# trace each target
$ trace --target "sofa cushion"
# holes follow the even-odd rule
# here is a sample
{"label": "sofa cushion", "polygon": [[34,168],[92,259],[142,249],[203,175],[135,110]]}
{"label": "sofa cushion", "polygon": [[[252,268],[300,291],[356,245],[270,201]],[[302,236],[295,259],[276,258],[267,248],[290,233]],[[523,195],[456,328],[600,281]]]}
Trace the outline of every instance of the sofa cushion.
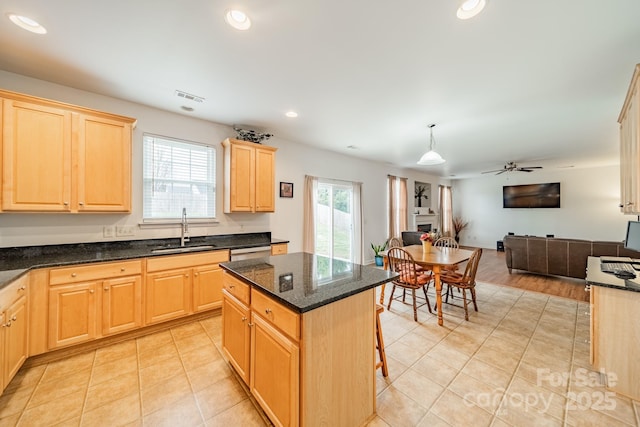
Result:
{"label": "sofa cushion", "polygon": [[548,274],[566,276],[568,275],[568,241],[564,239],[548,239],[547,245],[548,265]]}
{"label": "sofa cushion", "polygon": [[544,274],[548,274],[547,261],[548,257],[547,252],[547,239],[538,237],[529,237],[527,240],[528,250],[527,248],[528,256],[528,270],[532,272]]}

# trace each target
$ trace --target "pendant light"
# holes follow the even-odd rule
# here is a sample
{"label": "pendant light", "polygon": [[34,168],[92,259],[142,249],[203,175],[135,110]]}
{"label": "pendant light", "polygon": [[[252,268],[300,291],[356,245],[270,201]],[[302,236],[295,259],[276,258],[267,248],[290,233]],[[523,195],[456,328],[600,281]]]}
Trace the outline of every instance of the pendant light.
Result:
{"label": "pendant light", "polygon": [[444,163],[445,161],[434,149],[435,143],[433,135],[433,128],[436,124],[431,124],[427,126],[430,128],[430,140],[429,149],[420,159],[416,164],[423,165],[436,165]]}

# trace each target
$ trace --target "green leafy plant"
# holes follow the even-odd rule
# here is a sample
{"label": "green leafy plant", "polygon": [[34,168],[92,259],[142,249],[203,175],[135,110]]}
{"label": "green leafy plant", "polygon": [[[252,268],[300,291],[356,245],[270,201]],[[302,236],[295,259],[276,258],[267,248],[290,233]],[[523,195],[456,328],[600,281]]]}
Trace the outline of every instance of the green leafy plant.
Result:
{"label": "green leafy plant", "polygon": [[381,256],[380,253],[386,249],[388,244],[388,241],[387,241],[382,245],[373,245],[375,244],[371,243],[372,250],[374,251],[375,256]]}

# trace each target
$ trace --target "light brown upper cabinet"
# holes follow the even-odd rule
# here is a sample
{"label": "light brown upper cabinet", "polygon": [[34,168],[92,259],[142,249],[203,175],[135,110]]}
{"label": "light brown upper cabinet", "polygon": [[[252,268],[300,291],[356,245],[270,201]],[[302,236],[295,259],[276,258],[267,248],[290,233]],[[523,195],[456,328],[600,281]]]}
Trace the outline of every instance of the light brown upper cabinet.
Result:
{"label": "light brown upper cabinet", "polygon": [[135,119],[110,114],[11,92],[0,91],[2,102],[2,211],[67,212],[131,212],[131,149],[132,129]]}
{"label": "light brown upper cabinet", "polygon": [[625,214],[632,214],[636,215],[640,214],[640,63],[635,68],[635,69],[621,113],[620,113],[618,121],[620,125],[620,150],[621,200],[620,205],[621,211]]}
{"label": "light brown upper cabinet", "polygon": [[224,213],[241,212],[275,212],[275,153],[277,148],[229,138],[222,142],[224,149]]}

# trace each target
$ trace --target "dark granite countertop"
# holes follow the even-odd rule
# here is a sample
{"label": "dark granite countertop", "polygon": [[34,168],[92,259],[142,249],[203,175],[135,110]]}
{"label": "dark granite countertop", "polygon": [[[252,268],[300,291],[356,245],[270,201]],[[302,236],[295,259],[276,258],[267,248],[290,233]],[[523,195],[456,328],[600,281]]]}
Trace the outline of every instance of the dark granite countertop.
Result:
{"label": "dark granite countertop", "polygon": [[[153,249],[159,249],[180,246],[180,238],[168,238],[166,239],[154,239],[108,242],[52,245],[0,248],[0,289],[26,272],[31,269],[88,263],[103,262],[171,255],[166,253],[153,253]],[[192,237],[186,246],[214,246],[206,250],[225,250],[255,247],[281,243],[288,243],[288,240],[273,239],[270,232],[254,233],[203,236]]]}
{"label": "dark granite countertop", "polygon": [[248,282],[261,291],[283,303],[298,313],[303,313],[375,287],[389,281],[398,275],[372,266],[366,266],[306,253],[293,253],[291,254],[229,262],[220,264],[222,268],[234,274]]}
{"label": "dark granite countertop", "polygon": [[636,279],[627,279],[627,280],[615,277],[613,274],[601,272],[600,265],[601,262],[599,257],[588,257],[587,266],[587,275],[585,280],[588,285],[612,288],[613,289],[618,289],[622,291],[640,292],[640,272],[636,272]]}

